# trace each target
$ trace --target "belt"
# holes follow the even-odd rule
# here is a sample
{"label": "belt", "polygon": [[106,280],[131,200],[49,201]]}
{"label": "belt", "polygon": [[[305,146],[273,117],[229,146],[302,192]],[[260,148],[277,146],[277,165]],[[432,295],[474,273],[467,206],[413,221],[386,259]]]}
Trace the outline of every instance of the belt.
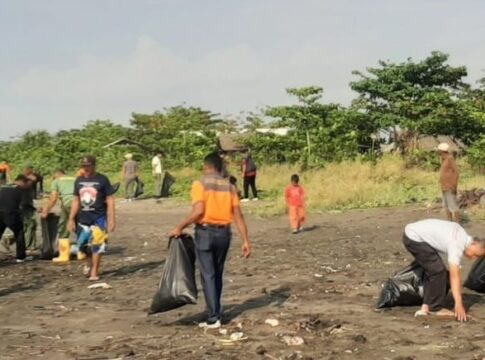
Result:
{"label": "belt", "polygon": [[205,223],[201,224],[197,224],[196,227],[202,229],[226,229],[230,228],[230,224],[212,224]]}

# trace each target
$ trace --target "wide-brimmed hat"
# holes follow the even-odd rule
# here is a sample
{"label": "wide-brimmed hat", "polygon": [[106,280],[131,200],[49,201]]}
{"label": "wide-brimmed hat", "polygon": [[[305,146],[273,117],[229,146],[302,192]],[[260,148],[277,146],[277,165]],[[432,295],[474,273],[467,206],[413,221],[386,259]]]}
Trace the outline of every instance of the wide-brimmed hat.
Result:
{"label": "wide-brimmed hat", "polygon": [[440,143],[437,148],[438,151],[445,152],[449,152],[450,148],[450,145],[446,143]]}

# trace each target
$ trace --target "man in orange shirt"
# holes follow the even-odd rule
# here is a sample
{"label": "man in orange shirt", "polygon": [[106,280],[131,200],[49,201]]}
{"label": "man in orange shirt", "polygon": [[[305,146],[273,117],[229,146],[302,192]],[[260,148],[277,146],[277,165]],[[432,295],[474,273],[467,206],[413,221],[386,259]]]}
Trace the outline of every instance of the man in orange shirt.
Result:
{"label": "man in orange shirt", "polygon": [[295,174],[291,176],[291,184],[286,187],[285,194],[285,198],[288,209],[289,219],[293,234],[297,234],[298,232],[303,231],[303,225],[305,221],[305,200],[304,202],[305,194],[304,189],[300,186],[299,181],[299,176]]}
{"label": "man in orange shirt", "polygon": [[170,236],[177,237],[181,235],[184,229],[192,224],[196,224],[195,231],[195,242],[196,250],[208,312],[208,321],[198,325],[202,327],[212,329],[219,328],[221,324],[222,310],[221,299],[223,284],[223,275],[224,265],[231,241],[231,223],[234,221],[242,239],[242,255],[247,259],[251,253],[247,227],[241,211],[236,189],[228,180],[220,175],[223,167],[222,160],[217,153],[212,153],[205,158],[202,178],[193,183],[191,192],[192,200],[192,210],[185,220],[180,223],[170,234]]}

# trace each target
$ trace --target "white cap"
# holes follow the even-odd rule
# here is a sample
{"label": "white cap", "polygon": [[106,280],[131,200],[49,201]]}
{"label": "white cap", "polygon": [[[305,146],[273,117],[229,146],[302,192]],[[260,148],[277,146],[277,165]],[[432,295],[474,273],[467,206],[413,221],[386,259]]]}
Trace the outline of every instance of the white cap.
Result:
{"label": "white cap", "polygon": [[130,153],[129,153],[125,155],[125,158],[128,159],[132,159],[133,157],[134,156]]}
{"label": "white cap", "polygon": [[449,144],[445,143],[440,143],[437,148],[438,151],[445,152],[449,152],[450,146]]}

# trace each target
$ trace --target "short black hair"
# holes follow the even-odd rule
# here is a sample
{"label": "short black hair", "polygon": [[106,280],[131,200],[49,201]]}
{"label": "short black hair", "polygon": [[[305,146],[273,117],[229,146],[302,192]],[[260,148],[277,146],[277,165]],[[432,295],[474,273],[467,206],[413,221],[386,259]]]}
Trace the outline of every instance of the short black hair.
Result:
{"label": "short black hair", "polygon": [[89,164],[93,166],[97,165],[96,164],[96,157],[92,155],[87,155],[83,157],[81,163]]}
{"label": "short black hair", "polygon": [[215,152],[208,154],[204,159],[204,165],[211,167],[213,167],[216,171],[221,172],[223,167],[223,162],[221,158],[217,152]]}
{"label": "short black hair", "polygon": [[300,180],[298,175],[297,174],[293,174],[291,177],[291,182],[295,183],[299,183],[299,179]]}
{"label": "short black hair", "polygon": [[23,182],[27,182],[29,180],[25,175],[21,174],[20,174],[16,176],[15,181],[16,182],[20,181]]}

